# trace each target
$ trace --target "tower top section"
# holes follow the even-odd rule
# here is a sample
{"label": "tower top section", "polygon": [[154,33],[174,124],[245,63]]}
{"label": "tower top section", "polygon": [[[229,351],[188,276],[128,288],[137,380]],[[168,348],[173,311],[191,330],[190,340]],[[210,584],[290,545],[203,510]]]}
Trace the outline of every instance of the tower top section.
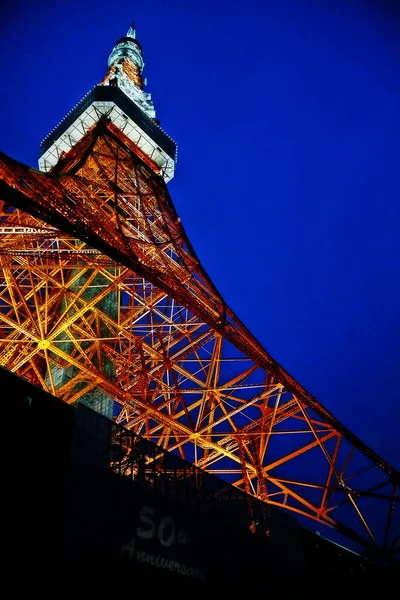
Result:
{"label": "tower top section", "polygon": [[132,23],[125,37],[118,40],[111,53],[108,60],[108,68],[125,58],[129,58],[139,69],[141,74],[145,65],[144,64],[142,53],[142,49],[140,44],[136,39],[136,31],[134,23]]}
{"label": "tower top section", "polygon": [[154,163],[154,168],[167,182],[173,177],[177,151],[175,142],[161,129],[150,93],[144,91],[144,82],[142,78],[144,63],[141,44],[136,39],[135,23],[132,23],[125,36],[119,39],[114,46],[108,58],[108,70],[102,82],[89,91],[42,142],[39,160],[39,168],[47,172],[51,171],[57,163],[102,117],[106,117],[136,145],[141,154],[145,154]]}

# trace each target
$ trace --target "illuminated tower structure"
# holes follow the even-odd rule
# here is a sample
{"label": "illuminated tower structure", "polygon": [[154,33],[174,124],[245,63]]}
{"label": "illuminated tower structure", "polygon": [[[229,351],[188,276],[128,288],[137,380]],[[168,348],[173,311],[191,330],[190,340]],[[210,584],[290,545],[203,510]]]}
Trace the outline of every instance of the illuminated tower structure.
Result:
{"label": "illuminated tower structure", "polygon": [[102,82],[89,91],[42,142],[38,171],[2,154],[0,160],[1,237],[0,314],[0,364],[69,403],[85,402],[135,432],[272,505],[276,505],[331,527],[357,541],[393,555],[399,545],[399,473],[357,438],[281,367],[268,353],[230,309],[203,268],[186,235],[165,184],[173,177],[176,160],[176,144],[160,127],[150,95],[143,90],[143,56],[133,25],[114,47],[108,61],[108,71]]}

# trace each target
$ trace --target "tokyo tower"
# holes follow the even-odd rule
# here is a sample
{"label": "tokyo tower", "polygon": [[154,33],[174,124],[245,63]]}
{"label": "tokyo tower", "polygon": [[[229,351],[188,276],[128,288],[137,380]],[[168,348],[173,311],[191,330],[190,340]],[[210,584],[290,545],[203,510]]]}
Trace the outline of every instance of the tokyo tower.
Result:
{"label": "tokyo tower", "polygon": [[71,404],[82,402],[120,424],[259,499],[330,527],[364,546],[370,546],[387,555],[394,555],[399,548],[399,473],[345,427],[274,360],[228,306],[202,266],[184,230],[166,186],[173,176],[176,162],[176,144],[160,126],[150,94],[144,91],[142,50],[133,25],[111,50],[106,75],[60,122],[41,144],[39,170],[0,154],[0,190],[1,212],[0,237],[0,365]]}

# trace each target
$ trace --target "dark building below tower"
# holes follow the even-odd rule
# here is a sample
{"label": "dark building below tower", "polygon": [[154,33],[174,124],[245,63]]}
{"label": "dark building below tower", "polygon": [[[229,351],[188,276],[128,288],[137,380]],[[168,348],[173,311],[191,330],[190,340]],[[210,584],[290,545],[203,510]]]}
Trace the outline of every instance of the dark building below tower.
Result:
{"label": "dark building below tower", "polygon": [[3,515],[7,524],[3,547],[7,556],[7,572],[16,587],[42,592],[79,588],[94,593],[135,593],[144,586],[154,594],[172,590],[175,594],[208,592],[249,593],[264,589],[265,593],[296,594],[309,598],[318,598],[325,589],[334,594],[353,593],[368,598],[385,592],[396,575],[396,567],[352,552],[299,525],[293,516],[278,508],[271,507],[124,428],[82,404],[70,406],[3,368],[0,372],[2,390],[8,389],[1,402],[1,420],[3,447]]}

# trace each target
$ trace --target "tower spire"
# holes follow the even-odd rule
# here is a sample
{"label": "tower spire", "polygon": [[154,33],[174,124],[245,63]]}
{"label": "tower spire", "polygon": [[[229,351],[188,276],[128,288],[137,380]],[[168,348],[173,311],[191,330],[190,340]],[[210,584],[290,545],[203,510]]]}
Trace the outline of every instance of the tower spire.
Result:
{"label": "tower spire", "polygon": [[136,33],[135,24],[133,20],[132,23],[128,30],[126,37],[130,37],[134,39],[136,39]]}

